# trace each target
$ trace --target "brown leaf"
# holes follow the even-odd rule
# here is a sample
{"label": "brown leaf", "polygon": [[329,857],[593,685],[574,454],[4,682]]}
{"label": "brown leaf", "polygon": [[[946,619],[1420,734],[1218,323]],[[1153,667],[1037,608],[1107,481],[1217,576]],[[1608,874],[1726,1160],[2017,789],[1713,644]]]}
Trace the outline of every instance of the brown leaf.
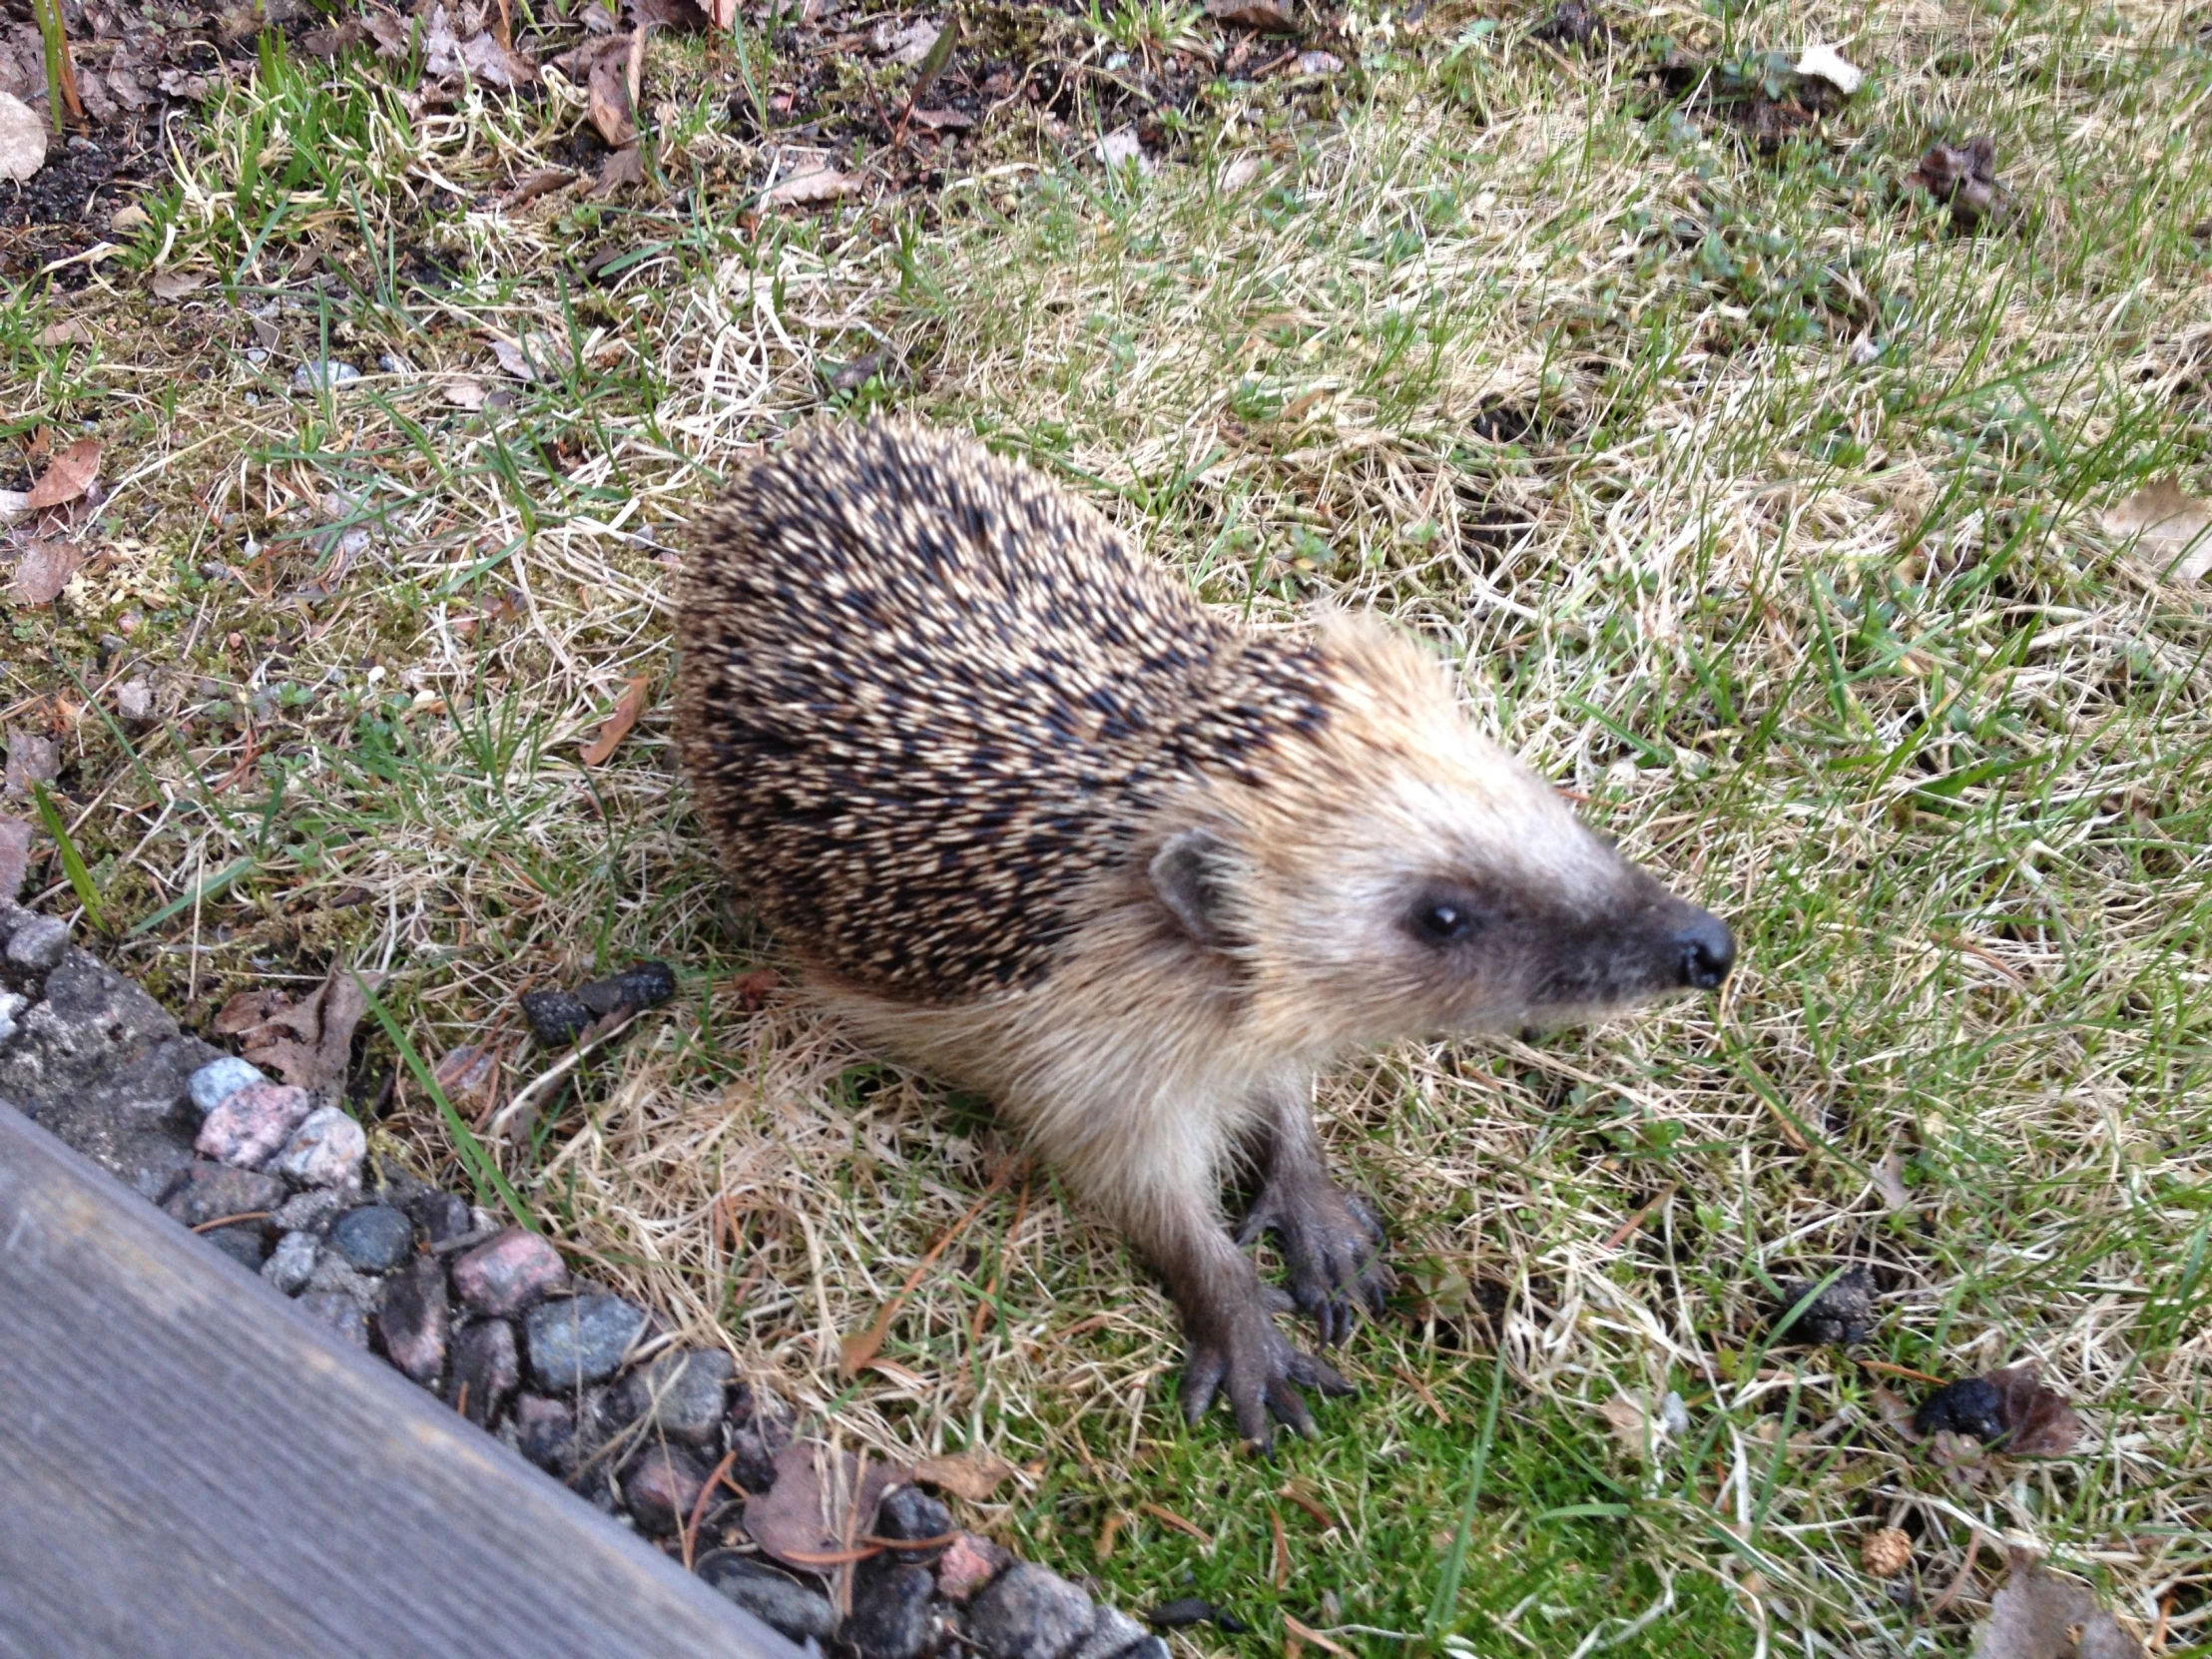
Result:
{"label": "brown leaf", "polygon": [[480,381],[468,376],[456,376],[446,382],[443,388],[443,398],[450,405],[469,412],[484,408],[488,393]]}
{"label": "brown leaf", "polygon": [[765,201],[782,205],[801,206],[830,202],[851,194],[859,188],[857,181],[831,167],[792,175],[765,192]]}
{"label": "brown leaf", "polygon": [[64,540],[27,540],[25,553],[17,566],[9,592],[14,602],[29,606],[48,605],[57,597],[83,562],[85,550],[78,544]]}
{"label": "brown leaf", "polygon": [[573,176],[569,170],[557,167],[544,167],[535,170],[517,182],[507,195],[503,205],[510,209],[522,205],[564,187]]}
{"label": "brown leaf", "polygon": [[1872,1399],[1883,1420],[1905,1437],[1917,1443],[1923,1438],[1914,1424],[1915,1406],[1911,1401],[1886,1385],[1876,1384],[1872,1390]]}
{"label": "brown leaf", "polygon": [[635,725],[645,707],[651,681],[646,675],[630,678],[614,710],[593,741],[582,753],[581,758],[586,765],[596,767],[606,762]]}
{"label": "brown leaf", "polygon": [[377,9],[366,12],[363,21],[367,32],[376,41],[378,55],[391,58],[404,58],[409,54],[412,44],[412,31],[407,21],[389,10]]}
{"label": "brown leaf", "polygon": [[642,145],[634,143],[611,153],[603,164],[591,194],[606,198],[622,188],[640,187],[646,183],[646,175],[642,158]]}
{"label": "brown leaf", "polygon": [[53,461],[30,491],[27,504],[33,510],[55,507],[77,499],[85,494],[97,476],[103,448],[98,439],[79,439]]}
{"label": "brown leaf", "polygon": [[679,33],[694,33],[704,31],[711,21],[708,12],[693,0],[631,0],[632,14],[641,27],[659,27]]}
{"label": "brown leaf", "polygon": [[480,1110],[492,1106],[497,1096],[501,1071],[497,1050],[479,1045],[470,1044],[456,1047],[441,1058],[433,1072],[436,1081],[449,1097]]}
{"label": "brown leaf", "polygon": [[964,130],[974,127],[974,118],[955,109],[916,109],[911,112],[911,121],[917,126],[931,130]]}
{"label": "brown leaf", "polygon": [[776,1478],[769,1492],[747,1498],[744,1509],[744,1528],[765,1553],[790,1566],[817,1572],[847,1553],[856,1537],[871,1530],[875,1512],[884,1493],[907,1480],[903,1469],[871,1458],[863,1475],[852,1454],[834,1454],[822,1442],[802,1440],[785,1447],[775,1460]]}
{"label": "brown leaf", "polygon": [[2071,1450],[2079,1438],[2082,1424],[2063,1397],[2040,1384],[2037,1368],[2033,1363],[1986,1374],[1984,1380],[1999,1391],[1999,1414],[2008,1432],[1999,1449],[2014,1455],[2062,1456]]}
{"label": "brown leaf", "polygon": [[616,150],[634,141],[638,135],[626,72],[630,36],[611,39],[593,56],[587,78],[587,101],[590,118],[605,143]]}
{"label": "brown leaf", "polygon": [[2162,480],[2135,492],[2108,511],[2102,520],[2108,533],[2121,540],[2134,539],[2138,553],[2184,580],[2195,580],[2212,571],[2212,503],[2186,494],[2174,480]]}
{"label": "brown leaf", "polygon": [[20,891],[28,869],[32,828],[26,820],[0,819],[0,903],[12,901]]}
{"label": "brown leaf", "polygon": [[2088,1586],[2047,1573],[2029,1552],[2014,1549],[2009,1556],[2009,1579],[1991,1600],[1989,1617],[1978,1629],[1972,1659],[2142,1659],[2142,1644],[2102,1607]]}
{"label": "brown leaf", "polygon": [[1873,1182],[1887,1209],[1894,1212],[1909,1209],[1912,1203],[1911,1195],[1903,1180],[1904,1160],[1901,1152],[1894,1148],[1872,1167]]}
{"label": "brown leaf", "polygon": [[1014,1471],[1013,1465],[993,1453],[982,1451],[959,1453],[923,1459],[914,1465],[912,1478],[971,1502],[985,1502]]}
{"label": "brown leaf", "polygon": [[732,982],[731,988],[744,1012],[757,1013],[766,1007],[772,995],[782,982],[780,974],[772,968],[760,968],[737,976]]}
{"label": "brown leaf", "polygon": [[81,319],[70,318],[49,324],[35,336],[36,343],[47,347],[71,343],[82,343],[91,339],[91,331]]}
{"label": "brown leaf", "polygon": [[159,298],[174,301],[206,285],[208,279],[205,276],[176,273],[166,273],[155,276],[149,282],[149,288]]}
{"label": "brown leaf", "polygon": [[240,1037],[242,1054],[250,1062],[277,1072],[284,1081],[334,1100],[343,1090],[353,1032],[368,1005],[360,980],[341,959],[334,960],[322,985],[306,999],[296,1002],[286,993],[272,989],[237,993],[220,1010],[213,1025],[218,1034]]}
{"label": "brown leaf", "polygon": [[481,32],[460,43],[456,54],[462,66],[477,78],[501,87],[514,88],[535,83],[539,77],[535,63],[499,40],[490,32]]}

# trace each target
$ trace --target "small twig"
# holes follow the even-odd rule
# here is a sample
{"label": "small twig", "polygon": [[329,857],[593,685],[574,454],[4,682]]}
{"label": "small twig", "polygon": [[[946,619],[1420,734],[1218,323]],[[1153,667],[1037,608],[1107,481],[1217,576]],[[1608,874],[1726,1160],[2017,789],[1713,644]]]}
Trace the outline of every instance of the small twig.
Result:
{"label": "small twig", "polygon": [[1275,1556],[1274,1571],[1274,1585],[1279,1590],[1287,1588],[1290,1576],[1290,1557],[1287,1540],[1287,1533],[1279,1511],[1271,1507],[1269,1513],[1273,1532]]}
{"label": "small twig", "polygon": [[1295,1484],[1287,1482],[1277,1494],[1296,1504],[1326,1528],[1339,1528],[1340,1524],[1336,1517],[1324,1506],[1298,1489]]}
{"label": "small twig", "polygon": [[1928,1616],[1932,1620],[1941,1615],[1958,1595],[1971,1576],[1985,1535],[1976,1527],[1971,1533],[1963,1562],[1958,1572],[1949,1585],[1928,1609]]}
{"label": "small twig", "polygon": [[709,1503],[718,1485],[728,1476],[737,1454],[735,1450],[727,1452],[702,1486],[682,1536],[682,1557],[686,1572],[694,1570],[696,1536]]}
{"label": "small twig", "polygon": [[469,1380],[463,1379],[458,1384],[452,1406],[458,1414],[466,1416],[469,1387]]}
{"label": "small twig", "polygon": [[1660,1193],[1626,1220],[1606,1241],[1606,1249],[1616,1249],[1623,1245],[1643,1224],[1654,1213],[1673,1197],[1678,1189],[1676,1184],[1670,1183]]}
{"label": "small twig", "polygon": [[875,1357],[900,1309],[946,1249],[968,1227],[992,1197],[1002,1190],[1014,1166],[1010,1163],[1002,1166],[984,1193],[978,1197],[961,1218],[929,1248],[900,1289],[883,1307],[873,1324],[864,1333],[841,1340],[839,1366],[842,1376],[854,1377]]}
{"label": "small twig", "polygon": [[204,1233],[230,1225],[244,1222],[269,1219],[274,1212],[266,1210],[225,1215],[195,1225],[189,1230],[197,1234]]}
{"label": "small twig", "polygon": [[1857,1363],[1864,1369],[1905,1379],[1942,1386],[1946,1380],[1921,1371],[1887,1362],[1861,1357]]}
{"label": "small twig", "polygon": [[1358,1659],[1350,1649],[1286,1614],[1284,1620],[1286,1629],[1295,1637],[1308,1641],[1341,1659]]}
{"label": "small twig", "polygon": [[1424,1382],[1406,1368],[1401,1366],[1393,1368],[1395,1375],[1413,1390],[1432,1412],[1440,1425],[1448,1425],[1450,1419],[1445,1409]]}
{"label": "small twig", "polygon": [[1215,1539],[1195,1523],[1158,1503],[1148,1501],[1138,1504],[1140,1511],[1149,1515],[1203,1543],[1210,1549],[1214,1547]]}

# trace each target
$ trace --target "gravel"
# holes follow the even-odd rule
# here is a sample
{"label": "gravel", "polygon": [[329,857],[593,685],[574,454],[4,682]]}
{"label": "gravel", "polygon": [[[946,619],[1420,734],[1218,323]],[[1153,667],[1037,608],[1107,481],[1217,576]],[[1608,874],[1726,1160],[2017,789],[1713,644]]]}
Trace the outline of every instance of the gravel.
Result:
{"label": "gravel", "polygon": [[314,1269],[318,1251],[317,1240],[310,1234],[300,1230],[284,1232],[261,1270],[264,1278],[282,1294],[292,1296],[304,1289]]}
{"label": "gravel", "polygon": [[967,1602],[1012,1561],[1011,1554],[992,1541],[975,1534],[962,1532],[947,1548],[937,1564],[939,1592],[953,1602]]}
{"label": "gravel", "polygon": [[[892,1539],[924,1539],[941,1537],[954,1531],[952,1515],[946,1505],[911,1484],[895,1487],[882,1498],[874,1521],[874,1535]],[[896,1560],[922,1564],[935,1561],[946,1547],[940,1544],[926,1549],[894,1551]]]}
{"label": "gravel", "polygon": [[793,1640],[828,1642],[837,1629],[837,1614],[828,1598],[751,1556],[732,1550],[715,1550],[699,1559],[696,1569],[699,1575],[721,1594]]}
{"label": "gravel", "polygon": [[618,1478],[633,1517],[640,1529],[651,1536],[675,1536],[687,1523],[712,1470],[685,1446],[655,1441],[642,1448],[623,1468]]}
{"label": "gravel", "polygon": [[259,1168],[277,1152],[306,1117],[312,1105],[305,1091],[293,1086],[264,1082],[234,1090],[207,1114],[196,1139],[196,1150],[204,1156],[242,1168]]}
{"label": "gravel", "polygon": [[362,1272],[379,1273],[391,1271],[408,1258],[413,1249],[413,1224],[403,1212],[386,1204],[360,1206],[341,1215],[330,1228],[328,1244],[352,1267]]}
{"label": "gravel", "polygon": [[45,974],[60,965],[69,947],[69,930],[67,924],[55,917],[37,916],[13,929],[6,946],[5,959],[10,967],[29,973]]}
{"label": "gravel", "polygon": [[463,1305],[480,1316],[513,1315],[546,1294],[567,1288],[568,1272],[555,1248],[539,1234],[515,1227],[460,1255],[452,1265],[453,1286]]}
{"label": "gravel", "polygon": [[1030,1563],[1019,1563],[1008,1569],[973,1601],[969,1619],[971,1635],[991,1659],[1062,1659],[1089,1630],[1094,1615],[1090,1598],[1078,1587],[1050,1571]]}
{"label": "gravel", "polygon": [[643,1310],[609,1293],[588,1293],[576,1298],[537,1305],[526,1317],[525,1336],[532,1377],[538,1387],[549,1389],[571,1388],[605,1380],[619,1370],[631,1347],[645,1331],[649,1318]]}
{"label": "gravel", "polygon": [[356,1300],[341,1293],[311,1292],[296,1298],[296,1306],[311,1318],[332,1330],[344,1341],[357,1348],[366,1349],[368,1345],[368,1326],[366,1313]]}
{"label": "gravel", "polygon": [[632,1376],[628,1382],[630,1413],[670,1437],[700,1445],[718,1437],[725,1412],[727,1388],[736,1372],[731,1356],[720,1349],[665,1356]]}
{"label": "gravel", "polygon": [[313,1110],[299,1123],[270,1167],[273,1171],[304,1187],[346,1187],[356,1182],[368,1148],[364,1129],[340,1107],[328,1106]]}
{"label": "gravel", "polygon": [[858,1576],[851,1609],[839,1632],[842,1642],[857,1650],[863,1659],[918,1659],[932,1644],[936,1621],[932,1605],[935,1579],[925,1566],[900,1563],[883,1566],[871,1562]]}
{"label": "gravel", "polygon": [[1092,1625],[1069,1659],[1118,1659],[1145,1642],[1154,1642],[1165,1654],[1166,1648],[1135,1619],[1121,1610],[1100,1604],[1095,1610]]}
{"label": "gravel", "polygon": [[472,1226],[471,1207],[456,1195],[440,1192],[431,1192],[411,1198],[402,1206],[421,1230],[427,1241],[433,1248],[470,1233]]}
{"label": "gravel", "polygon": [[419,1383],[433,1384],[443,1371],[448,1333],[448,1300],[445,1276],[439,1265],[430,1258],[416,1258],[406,1271],[393,1274],[384,1284],[376,1313],[377,1329],[386,1355],[397,1370]]}
{"label": "gravel", "polygon": [[467,1324],[453,1339],[451,1346],[451,1379],[447,1398],[480,1426],[488,1424],[512,1395],[520,1382],[519,1351],[513,1327],[502,1319]]}
{"label": "gravel", "polygon": [[184,1179],[161,1205],[164,1211],[187,1227],[196,1229],[221,1218],[274,1212],[287,1195],[283,1182],[272,1176],[213,1163],[195,1163],[185,1173]]}
{"label": "gravel", "polygon": [[268,1084],[270,1080],[257,1067],[235,1056],[226,1055],[200,1067],[191,1074],[188,1085],[189,1097],[194,1107],[204,1116],[240,1089]]}

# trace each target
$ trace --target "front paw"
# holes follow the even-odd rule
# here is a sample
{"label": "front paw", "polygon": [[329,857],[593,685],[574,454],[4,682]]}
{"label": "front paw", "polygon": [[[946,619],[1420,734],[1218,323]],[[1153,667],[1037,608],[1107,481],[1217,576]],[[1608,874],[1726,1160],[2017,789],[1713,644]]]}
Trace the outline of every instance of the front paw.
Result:
{"label": "front paw", "polygon": [[1275,1325],[1267,1310],[1266,1295],[1255,1281],[1247,1297],[1210,1317],[1188,1319],[1189,1350],[1181,1399],[1187,1420],[1195,1424],[1219,1392],[1228,1395],[1241,1435],[1266,1450],[1272,1446],[1273,1419],[1279,1419],[1301,1435],[1314,1438],[1319,1431],[1299,1387],[1315,1387],[1331,1395],[1350,1394],[1354,1388],[1333,1367],[1296,1349]]}
{"label": "front paw", "polygon": [[1267,1231],[1275,1234],[1287,1268],[1290,1294],[1297,1309],[1315,1320],[1324,1346],[1338,1346],[1350,1337],[1359,1305],[1378,1317],[1396,1280],[1382,1260],[1383,1231],[1365,1206],[1323,1175],[1300,1178],[1271,1178],[1239,1229],[1238,1244],[1249,1245]]}

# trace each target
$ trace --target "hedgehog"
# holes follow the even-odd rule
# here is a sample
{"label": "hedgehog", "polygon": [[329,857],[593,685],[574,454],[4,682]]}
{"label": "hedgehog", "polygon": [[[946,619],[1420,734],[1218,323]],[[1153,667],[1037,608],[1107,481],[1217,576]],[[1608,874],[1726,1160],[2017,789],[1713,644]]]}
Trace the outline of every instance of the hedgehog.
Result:
{"label": "hedgehog", "polygon": [[[1724,982],[1736,955],[1731,931],[1582,826],[1561,794],[1480,733],[1434,654],[1368,617],[1337,612],[1296,634],[1262,632],[1211,611],[1091,507],[1019,462],[917,421],[814,424],[741,472],[698,524],[679,602],[678,746],[704,823],[813,999],[878,1052],[980,1096],[1162,1277],[1187,1345],[1180,1402],[1191,1421],[1224,1395],[1246,1440],[1270,1443],[1275,1423],[1316,1431],[1304,1390],[1350,1391],[1336,1367],[1286,1337],[1275,1316],[1294,1309],[1315,1323],[1323,1350],[1345,1342],[1361,1310],[1379,1315],[1392,1283],[1374,1211],[1330,1177],[1310,1109],[1317,1077],[1342,1057],[1396,1039],[1510,1031],[1580,1019]],[[1222,1187],[1240,1173],[1256,1195],[1234,1235],[1224,1221]],[[1264,1285],[1246,1245],[1273,1235],[1286,1285]]]}

